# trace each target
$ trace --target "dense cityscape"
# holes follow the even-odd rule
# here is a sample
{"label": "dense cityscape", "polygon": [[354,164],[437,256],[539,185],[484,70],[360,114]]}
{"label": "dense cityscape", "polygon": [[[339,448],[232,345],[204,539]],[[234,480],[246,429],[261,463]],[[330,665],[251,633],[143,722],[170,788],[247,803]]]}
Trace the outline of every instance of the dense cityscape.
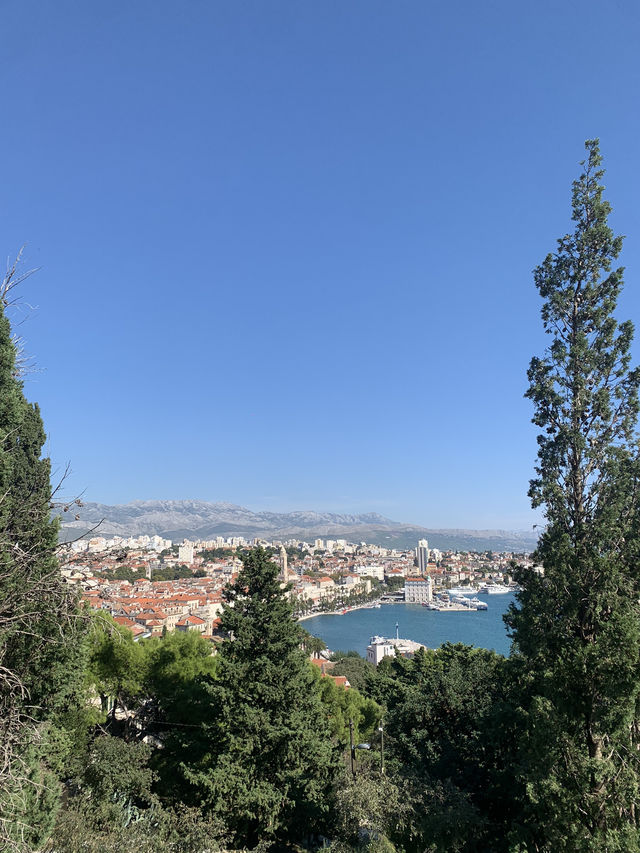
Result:
{"label": "dense cityscape", "polygon": [[[224,586],[235,581],[242,566],[240,555],[251,547],[260,546],[273,556],[280,566],[282,582],[290,586],[288,593],[297,614],[301,616],[342,608],[349,609],[372,600],[403,600],[409,603],[421,603],[458,584],[467,584],[471,590],[475,583],[511,583],[510,568],[516,559],[522,565],[530,565],[528,554],[462,553],[429,549],[427,540],[420,540],[415,550],[401,551],[362,543],[356,544],[341,540],[328,540],[273,542],[262,540],[246,542],[241,536],[175,544],[159,536],[82,538],[65,547],[66,554],[61,569],[64,580],[82,589],[82,599],[92,608],[110,613],[117,623],[130,629],[136,637],[147,637],[173,631],[197,631],[206,637],[217,638]],[[429,584],[428,597],[421,588],[423,580]]]}

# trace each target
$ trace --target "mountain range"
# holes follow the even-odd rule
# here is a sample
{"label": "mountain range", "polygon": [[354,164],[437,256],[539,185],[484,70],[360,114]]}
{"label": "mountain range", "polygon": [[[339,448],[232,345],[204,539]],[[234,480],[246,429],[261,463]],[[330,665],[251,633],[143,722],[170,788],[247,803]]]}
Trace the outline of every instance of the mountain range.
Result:
{"label": "mountain range", "polygon": [[152,500],[116,505],[88,503],[79,508],[60,513],[62,522],[61,538],[65,541],[88,536],[118,536],[159,535],[174,541],[240,536],[249,540],[257,537],[273,540],[299,539],[312,542],[318,538],[346,539],[351,542],[363,542],[401,549],[415,547],[419,538],[428,538],[429,546],[443,550],[486,551],[533,551],[538,538],[532,533],[521,531],[453,529],[432,529],[391,520],[377,513],[355,515],[308,511],[298,511],[287,513],[257,512],[229,503],[215,503],[193,500]]}

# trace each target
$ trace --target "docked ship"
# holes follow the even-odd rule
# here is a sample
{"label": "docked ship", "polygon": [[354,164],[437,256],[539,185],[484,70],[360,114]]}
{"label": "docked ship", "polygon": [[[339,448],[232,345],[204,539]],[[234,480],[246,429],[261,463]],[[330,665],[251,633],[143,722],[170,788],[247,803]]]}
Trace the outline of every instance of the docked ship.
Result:
{"label": "docked ship", "polygon": [[483,586],[478,590],[478,594],[505,594],[513,591],[511,587],[498,583],[491,583]]}
{"label": "docked ship", "polygon": [[450,595],[447,591],[437,596],[430,602],[423,602],[422,606],[428,609],[443,612],[456,612],[467,611],[488,610],[487,604],[474,597],[474,599],[460,595]]}

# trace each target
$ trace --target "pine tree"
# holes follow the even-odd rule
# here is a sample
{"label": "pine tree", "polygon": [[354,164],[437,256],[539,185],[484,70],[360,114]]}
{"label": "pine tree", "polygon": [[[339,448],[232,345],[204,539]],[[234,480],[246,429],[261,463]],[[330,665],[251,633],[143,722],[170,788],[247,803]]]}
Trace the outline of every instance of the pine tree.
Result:
{"label": "pine tree", "polygon": [[637,558],[638,474],[634,446],[640,371],[630,368],[631,322],[617,323],[614,313],[622,285],[622,268],[612,268],[622,248],[622,238],[614,235],[607,221],[611,206],[603,198],[601,159],[597,140],[589,140],[582,173],[572,186],[573,233],[560,238],[557,248],[535,271],[535,283],[544,302],[541,320],[552,341],[543,357],[530,361],[528,397],[534,402],[534,423],[540,427],[538,461],[530,491],[533,507],[544,506],[547,523],[535,555],[545,574],[521,570],[519,604],[506,618],[514,637],[514,663],[521,668],[527,724],[522,774],[536,818],[529,843],[534,850],[639,850],[637,819],[639,755],[638,729],[640,618]]}
{"label": "pine tree", "polygon": [[38,407],[26,401],[17,363],[17,352],[6,310],[13,286],[21,280],[15,265],[8,272],[0,288],[0,845],[5,849],[34,849],[50,828],[57,802],[57,785],[45,759],[54,716],[61,710],[73,680],[69,680],[69,656],[73,649],[65,634],[73,604],[61,580],[56,554],[58,525],[51,520],[50,463],[40,455],[46,437]]}
{"label": "pine tree", "polygon": [[243,568],[235,583],[226,588],[221,627],[231,638],[221,645],[216,680],[205,685],[205,714],[198,738],[187,743],[189,731],[182,735],[182,764],[193,804],[201,804],[204,811],[223,819],[232,846],[254,847],[257,843],[304,837],[321,828],[329,813],[331,792],[339,763],[330,739],[314,674],[302,648],[304,633],[292,617],[292,607],[278,579],[279,569],[259,547],[243,557]]}

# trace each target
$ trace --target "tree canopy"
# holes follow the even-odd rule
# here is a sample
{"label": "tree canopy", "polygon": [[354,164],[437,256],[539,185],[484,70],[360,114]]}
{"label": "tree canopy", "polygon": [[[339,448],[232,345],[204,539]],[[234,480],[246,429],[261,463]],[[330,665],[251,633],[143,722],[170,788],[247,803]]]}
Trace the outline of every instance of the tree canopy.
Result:
{"label": "tree canopy", "polygon": [[16,263],[8,272],[0,286],[0,742],[3,746],[0,761],[0,843],[4,849],[26,849],[37,845],[50,826],[57,806],[57,787],[47,756],[56,728],[69,705],[77,700],[74,658],[78,651],[72,644],[74,602],[60,575],[56,555],[58,527],[51,517],[50,461],[41,455],[46,436],[38,406],[27,401],[20,375],[20,366],[7,312],[9,296],[22,279]]}
{"label": "tree canopy", "polygon": [[522,669],[528,725],[527,784],[530,806],[538,814],[536,842],[555,850],[638,850],[635,805],[638,799],[638,725],[640,622],[637,559],[638,476],[635,432],[640,371],[630,367],[632,322],[618,323],[614,315],[622,284],[622,268],[613,266],[621,251],[622,238],[614,235],[608,223],[610,206],[603,196],[601,158],[597,140],[589,140],[581,175],[572,185],[573,232],[562,237],[535,272],[535,283],[543,299],[542,322],[551,341],[544,355],[531,360],[528,395],[534,405],[534,423],[540,428],[538,462],[530,490],[533,506],[543,506],[547,522],[535,556],[544,572],[520,571],[518,579],[522,587],[518,604],[508,615],[517,663]]}
{"label": "tree canopy", "polygon": [[230,637],[219,649],[216,679],[202,682],[203,719],[200,728],[190,740],[188,761],[183,762],[183,798],[186,803],[200,804],[204,811],[223,818],[230,841],[237,846],[255,846],[258,842],[285,838],[305,827],[307,834],[321,829],[329,815],[333,785],[339,764],[313,672],[302,647],[304,632],[293,619],[292,607],[279,581],[279,569],[259,547],[242,556],[243,567],[235,583],[226,588],[220,626]]}

